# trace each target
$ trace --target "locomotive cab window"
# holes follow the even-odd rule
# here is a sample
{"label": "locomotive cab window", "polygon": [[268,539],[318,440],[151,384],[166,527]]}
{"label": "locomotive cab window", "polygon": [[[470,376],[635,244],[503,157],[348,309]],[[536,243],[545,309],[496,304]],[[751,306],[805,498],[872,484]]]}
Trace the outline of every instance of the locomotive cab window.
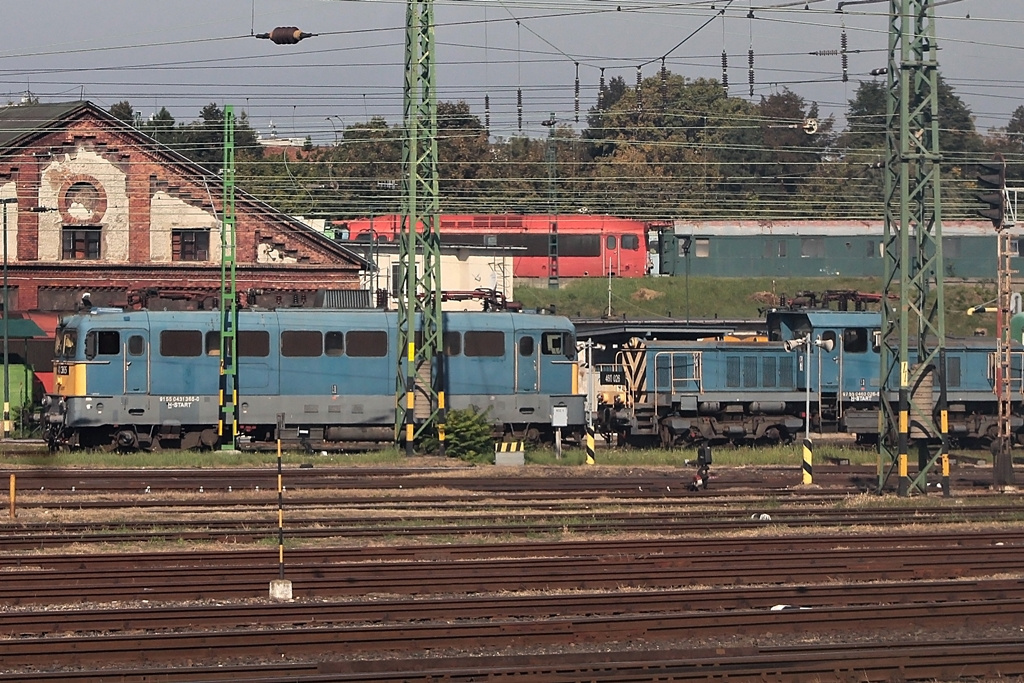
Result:
{"label": "locomotive cab window", "polygon": [[55,355],[59,358],[73,358],[75,354],[75,350],[77,343],[77,330],[58,330],[55,339]]}
{"label": "locomotive cab window", "polygon": [[351,331],[346,334],[347,355],[357,357],[387,357],[388,345],[387,331]]}
{"label": "locomotive cab window", "polygon": [[609,235],[606,239],[606,250],[612,250],[616,249],[617,241],[615,236]]}
{"label": "locomotive cab window", "polygon": [[121,349],[120,342],[120,334],[116,331],[100,330],[87,332],[85,350],[87,359],[92,359],[99,355],[118,355]]}
{"label": "locomotive cab window", "polygon": [[499,331],[467,331],[464,335],[464,355],[479,357],[502,357],[505,353],[504,333]]}
{"label": "locomotive cab window", "polygon": [[160,355],[166,357],[192,357],[201,356],[203,349],[203,342],[202,333],[198,330],[162,330],[160,334]]}
{"label": "locomotive cab window", "polygon": [[146,350],[146,345],[145,338],[140,335],[130,335],[127,346],[129,355],[136,356],[144,355]]}
{"label": "locomotive cab window", "polygon": [[335,357],[343,355],[344,349],[344,334],[339,331],[330,331],[325,333],[324,338],[324,351],[327,356]]}
{"label": "locomotive cab window", "polygon": [[323,352],[323,340],[321,332],[317,331],[295,330],[286,330],[281,332],[281,354],[285,357],[320,357]]}
{"label": "locomotive cab window", "polygon": [[524,336],[519,339],[519,352],[520,356],[527,357],[534,355],[535,347],[534,337],[530,336]]}
{"label": "locomotive cab window", "polygon": [[621,248],[634,251],[639,249],[640,245],[640,241],[637,235],[626,234],[621,236],[620,240]]}
{"label": "locomotive cab window", "polygon": [[564,351],[564,344],[563,333],[559,332],[544,332],[542,339],[542,353],[545,355],[562,355]]}
{"label": "locomotive cab window", "polygon": [[236,340],[237,348],[237,353],[239,357],[268,357],[270,354],[270,339],[269,332],[265,331],[240,331],[237,336]]}
{"label": "locomotive cab window", "polygon": [[460,332],[447,331],[443,333],[444,354],[448,356],[457,356],[461,354],[462,338]]}
{"label": "locomotive cab window", "polygon": [[843,332],[843,350],[847,353],[865,353],[868,349],[868,332],[866,328],[846,328]]}

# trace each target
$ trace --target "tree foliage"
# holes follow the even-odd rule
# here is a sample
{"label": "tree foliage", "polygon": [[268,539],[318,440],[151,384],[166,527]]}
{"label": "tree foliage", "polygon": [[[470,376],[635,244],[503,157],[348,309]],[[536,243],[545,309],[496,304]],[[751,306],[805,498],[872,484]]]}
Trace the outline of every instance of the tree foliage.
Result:
{"label": "tree foliage", "polygon": [[[887,84],[877,80],[861,82],[848,104],[845,127],[837,131],[834,119],[820,117],[818,105],[785,88],[754,101],[730,95],[717,80],[668,73],[641,81],[639,91],[617,76],[610,79],[586,115],[586,127],[579,131],[566,122],[554,121],[545,136],[493,138],[466,101],[439,102],[437,146],[441,211],[448,213],[600,213],[655,220],[691,217],[771,220],[778,217],[880,218],[883,212]],[[345,127],[335,144],[287,150],[263,148],[242,114],[235,130],[239,186],[283,210],[334,219],[400,212],[403,204],[403,130],[379,117]],[[982,136],[976,131],[971,111],[942,78],[938,80],[945,218],[973,216],[976,164],[998,151],[1008,158],[1011,178],[1024,175],[1024,104],[1017,108],[1006,127]],[[223,157],[223,110],[214,103],[202,108],[196,121],[178,123],[165,108],[143,121],[126,101],[113,106],[110,113],[201,164],[217,169]]]}

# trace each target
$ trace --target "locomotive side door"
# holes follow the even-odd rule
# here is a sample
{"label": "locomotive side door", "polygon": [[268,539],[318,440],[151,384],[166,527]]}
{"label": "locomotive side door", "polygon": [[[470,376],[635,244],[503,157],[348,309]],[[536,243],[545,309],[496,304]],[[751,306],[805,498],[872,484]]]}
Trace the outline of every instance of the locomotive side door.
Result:
{"label": "locomotive side door", "polygon": [[537,393],[539,386],[539,346],[536,339],[536,333],[525,331],[517,331],[515,352],[516,356],[516,393]]}
{"label": "locomotive side door", "polygon": [[147,331],[140,329],[128,329],[123,332],[124,346],[124,388],[126,394],[139,393],[149,393],[149,343]]}

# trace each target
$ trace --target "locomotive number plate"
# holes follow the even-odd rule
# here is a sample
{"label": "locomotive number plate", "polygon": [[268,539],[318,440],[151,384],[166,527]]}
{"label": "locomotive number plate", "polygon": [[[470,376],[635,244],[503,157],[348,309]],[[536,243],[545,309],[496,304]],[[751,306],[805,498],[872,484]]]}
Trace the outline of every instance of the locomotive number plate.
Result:
{"label": "locomotive number plate", "polygon": [[57,365],[56,370],[56,375],[65,375],[63,376],[69,375],[69,366],[65,364]]}
{"label": "locomotive number plate", "polygon": [[601,384],[612,385],[620,385],[625,384],[625,379],[623,371],[601,371],[600,376],[600,380]]}

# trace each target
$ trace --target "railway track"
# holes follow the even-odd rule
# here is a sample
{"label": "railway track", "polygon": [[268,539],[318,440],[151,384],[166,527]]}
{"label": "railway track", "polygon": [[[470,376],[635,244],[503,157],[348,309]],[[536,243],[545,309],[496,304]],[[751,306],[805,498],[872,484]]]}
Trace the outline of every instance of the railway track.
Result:
{"label": "railway track", "polygon": [[[1024,675],[1024,542],[1017,496],[924,499],[850,507],[850,490],[803,490],[795,496],[689,495],[644,490],[658,477],[642,473],[576,477],[559,493],[559,481],[549,477],[538,490],[489,488],[473,476],[440,475],[441,480],[469,479],[468,488],[436,487],[433,476],[355,477],[363,491],[335,485],[294,492],[284,567],[296,600],[282,603],[266,600],[268,582],[279,577],[273,506],[268,492],[176,496],[171,489],[159,500],[117,488],[131,476],[115,477],[114,493],[94,494],[75,507],[78,490],[27,494],[24,518],[5,522],[0,551],[1,680],[216,681],[543,680],[547,681],[746,680],[951,680],[961,676]],[[234,551],[193,545],[217,540],[250,545]],[[401,485],[370,492],[376,478]],[[103,515],[100,522],[81,522],[81,514]],[[138,552],[151,544],[161,552]]]}

